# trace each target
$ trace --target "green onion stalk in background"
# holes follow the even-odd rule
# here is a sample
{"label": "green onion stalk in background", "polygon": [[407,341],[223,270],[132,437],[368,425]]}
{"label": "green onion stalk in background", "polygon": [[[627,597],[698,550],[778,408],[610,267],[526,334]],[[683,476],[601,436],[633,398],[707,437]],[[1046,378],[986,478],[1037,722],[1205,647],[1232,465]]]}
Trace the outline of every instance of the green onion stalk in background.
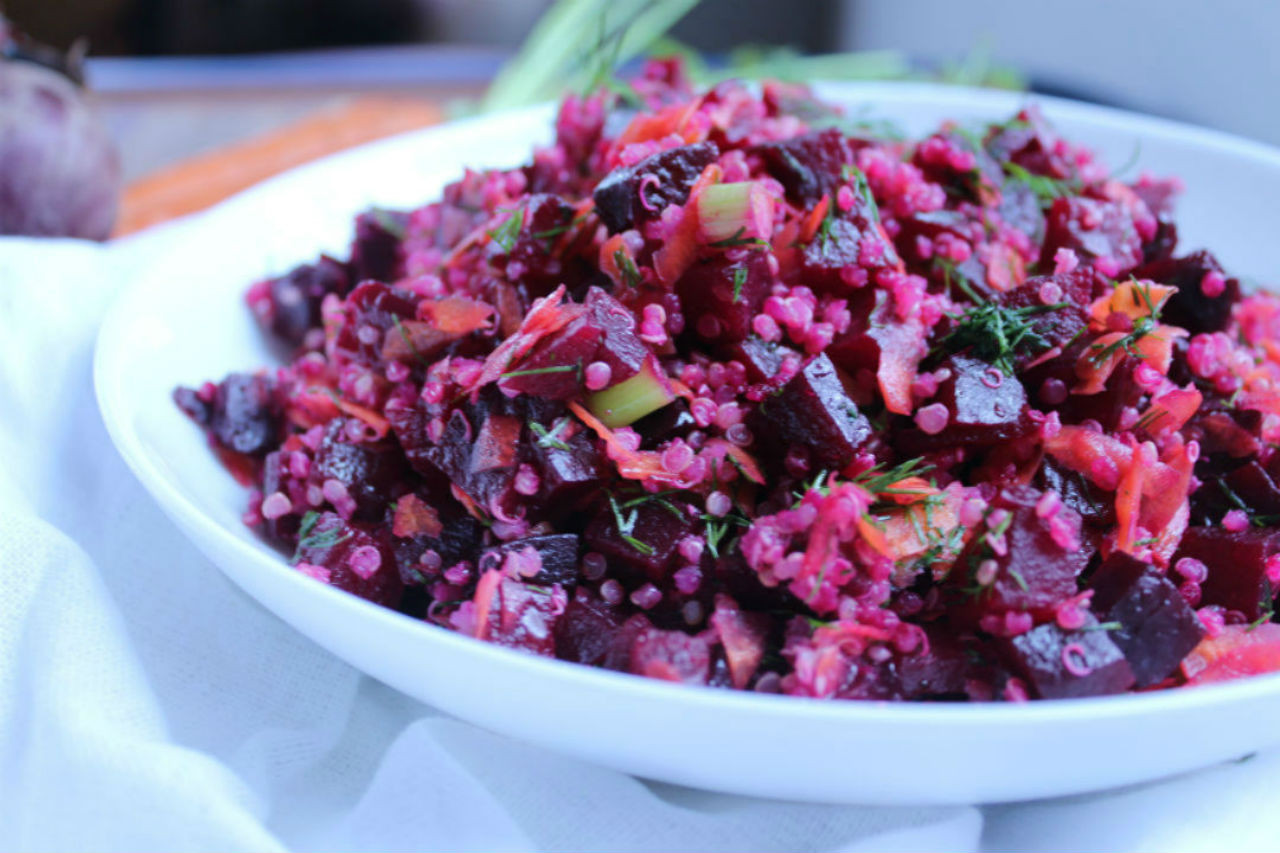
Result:
{"label": "green onion stalk in background", "polygon": [[522,46],[500,71],[477,108],[482,111],[506,109],[557,99],[567,91],[587,91],[612,84],[614,72],[631,60],[648,55],[683,55],[693,81],[706,85],[731,77],[750,79],[771,78],[797,82],[811,80],[926,79],[957,84],[1022,89],[1025,83],[1016,72],[992,64],[989,46],[978,46],[960,63],[947,65],[935,72],[915,72],[900,51],[865,51],[806,56],[787,48],[744,46],[734,51],[723,65],[710,65],[701,55],[666,35],[700,0],[556,0],[537,22]]}

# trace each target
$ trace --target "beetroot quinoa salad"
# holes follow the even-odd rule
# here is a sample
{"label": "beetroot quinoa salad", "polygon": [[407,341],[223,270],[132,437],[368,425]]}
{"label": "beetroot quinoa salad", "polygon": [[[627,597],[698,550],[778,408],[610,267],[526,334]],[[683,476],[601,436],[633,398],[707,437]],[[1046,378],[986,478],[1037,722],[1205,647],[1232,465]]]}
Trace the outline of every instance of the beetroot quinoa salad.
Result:
{"label": "beetroot quinoa salad", "polygon": [[725,83],[695,92],[675,61],[656,61],[622,90],[568,98],[557,113],[555,141],[518,169],[464,173],[437,201],[407,212],[375,210],[357,217],[349,260],[326,257],[250,287],[247,304],[268,335],[294,352],[291,364],[175,392],[176,403],[206,431],[213,449],[251,493],[245,520],[314,580],[478,639],[574,662],[682,682],[822,698],[1023,701],[1178,687],[1280,668],[1280,625],[1272,624],[1280,560],[1280,299],[1247,293],[1208,251],[1179,247],[1173,207],[1177,181],[1113,175],[1086,150],[1060,138],[1033,107],[992,125],[946,124],[919,141],[846,117],[798,85]]}

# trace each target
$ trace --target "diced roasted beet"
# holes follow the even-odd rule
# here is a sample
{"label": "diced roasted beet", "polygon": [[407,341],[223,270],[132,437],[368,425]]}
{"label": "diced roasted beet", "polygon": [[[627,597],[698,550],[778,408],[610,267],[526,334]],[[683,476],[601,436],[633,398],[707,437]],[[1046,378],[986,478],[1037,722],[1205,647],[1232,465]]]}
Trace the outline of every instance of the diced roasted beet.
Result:
{"label": "diced roasted beet", "polygon": [[659,501],[646,501],[634,507],[626,508],[624,500],[617,500],[624,530],[619,528],[619,520],[610,505],[606,504],[587,527],[584,536],[586,546],[620,564],[630,566],[655,582],[662,580],[673,562],[680,541],[692,532],[692,521],[682,514],[673,513]]}
{"label": "diced roasted beet", "polygon": [[[230,375],[217,386],[213,399],[208,405],[206,426],[212,439],[224,449],[249,456],[261,457],[274,447],[280,426],[281,412],[274,381],[268,375],[237,373]],[[191,403],[195,414],[201,414],[201,410]]]}
{"label": "diced roasted beet", "polygon": [[813,238],[801,248],[800,279],[813,288],[846,294],[858,286],[845,280],[842,270],[856,267],[866,271],[896,266],[900,261],[895,247],[874,219],[874,215],[861,195],[855,195],[855,208],[839,215],[831,214],[825,224]]}
{"label": "diced roasted beet", "polygon": [[691,266],[676,284],[688,329],[699,338],[712,343],[729,344],[744,340],[751,332],[751,321],[769,292],[773,281],[768,254],[763,251],[751,251],[733,262],[723,253]]}
{"label": "diced roasted beet", "polygon": [[426,550],[434,551],[439,558],[439,567],[448,568],[464,561],[473,561],[486,529],[481,523],[463,510],[451,496],[445,499],[433,497],[432,504],[442,522],[439,536],[419,535],[408,538],[395,538],[393,545],[402,580],[406,586],[421,585],[427,580],[421,560]]}
{"label": "diced roasted beet", "polygon": [[1157,220],[1156,234],[1143,245],[1144,261],[1149,262],[1167,259],[1173,256],[1178,240],[1178,229],[1173,217],[1174,211],[1174,199],[1180,191],[1180,184],[1174,180],[1153,180],[1145,178],[1131,185],[1131,189],[1147,206]]}
{"label": "diced roasted beet", "polygon": [[395,557],[388,543],[377,537],[369,527],[345,521],[335,513],[325,512],[313,517],[310,524],[304,524],[297,546],[298,563],[318,567],[320,571],[303,568],[312,577],[376,603],[393,607],[398,605],[403,589]]}
{"label": "diced roasted beet", "polygon": [[350,267],[353,280],[358,283],[370,279],[390,283],[401,277],[403,259],[400,245],[405,238],[409,220],[409,213],[376,208],[355,217],[355,236],[351,246]]}
{"label": "diced roasted beet", "polygon": [[1045,240],[1042,247],[1041,263],[1052,264],[1055,253],[1060,249],[1071,249],[1083,260],[1108,262],[1115,277],[1126,275],[1143,260],[1142,243],[1130,211],[1118,202],[1073,196],[1055,199],[1048,213]]}
{"label": "diced roasted beet", "polygon": [[1045,624],[1000,643],[1009,664],[1039,698],[1048,699],[1075,698],[1123,693],[1135,684],[1135,679],[1129,663],[1120,649],[1105,630],[1101,630],[1096,620],[1091,615],[1081,630],[1067,632],[1054,623]]}
{"label": "diced roasted beet", "polygon": [[[1262,466],[1255,459],[1223,475],[1221,484],[1207,481],[1199,491],[1209,492],[1218,491],[1222,497],[1226,498],[1228,493],[1239,498],[1254,514],[1268,516],[1280,514],[1280,486],[1276,482],[1272,472]],[[1228,498],[1226,509],[1235,508],[1232,498]],[[1227,489],[1220,488],[1224,484]]]}
{"label": "diced roasted beet", "polygon": [[1031,106],[1022,110],[1010,121],[992,128],[985,141],[984,148],[999,162],[1011,162],[1023,167],[1030,173],[1061,179],[1069,178],[1072,165],[1063,157],[1057,144],[1057,138],[1037,107]]}
{"label": "diced roasted beet", "polygon": [[554,435],[549,432],[547,437],[533,437],[533,454],[539,475],[540,485],[538,501],[552,517],[573,511],[584,498],[595,493],[607,472],[605,461],[598,452],[594,435],[585,429],[579,429],[568,437],[556,438],[564,428],[555,425],[563,422],[557,421],[545,427],[549,430],[558,429]]}
{"label": "diced roasted beet", "polygon": [[622,620],[617,610],[580,585],[576,590],[557,626],[556,639],[556,656],[561,659],[595,666],[603,664]]}
{"label": "diced roasted beet", "polygon": [[505,542],[482,552],[478,564],[480,570],[499,568],[508,553],[530,548],[537,552],[541,560],[542,570],[528,582],[545,586],[558,584],[567,589],[572,588],[579,580],[579,538],[576,534],[565,533],[529,537]]}
{"label": "diced roasted beet", "polygon": [[707,634],[690,635],[678,630],[662,630],[650,627],[639,632],[633,642],[631,650],[630,672],[664,680],[695,684],[706,684],[710,674],[711,654],[711,640]]}
{"label": "diced roasted beet", "polygon": [[[515,457],[504,452],[498,434],[483,443],[477,439],[484,427],[484,416],[475,416],[481,426],[473,427],[466,414],[460,409],[452,411],[440,442],[418,450],[407,450],[407,455],[413,465],[429,462],[481,507],[504,506],[514,498]],[[503,460],[510,460],[510,465],[498,464]]]}
{"label": "diced roasted beet", "polygon": [[904,424],[895,439],[895,447],[912,454],[959,445],[990,445],[1008,441],[1028,434],[1035,426],[1028,417],[1026,393],[1019,379],[1004,374],[986,362],[964,355],[954,355],[941,364],[951,375],[939,384],[932,402],[944,405],[948,412],[948,422],[940,432],[931,435],[916,427]]}
{"label": "diced roasted beet", "polygon": [[475,597],[475,637],[501,645],[522,649],[545,656],[554,656],[556,643],[555,628],[567,605],[567,594],[561,589],[543,587],[515,580],[498,571],[488,571],[483,574],[477,586]]}
{"label": "diced roasted beet", "polygon": [[670,404],[634,422],[631,426],[641,437],[641,449],[650,450],[674,438],[684,438],[697,429],[696,422],[691,413],[688,403],[683,398],[678,398]]}
{"label": "diced roasted beet", "polygon": [[1267,576],[1267,560],[1280,551],[1280,530],[1249,527],[1238,532],[1219,527],[1189,527],[1184,535],[1175,558],[1193,557],[1208,566],[1208,577],[1201,586],[1201,604],[1216,605],[1242,613],[1246,619],[1252,621],[1271,611],[1277,591]]}
{"label": "diced roasted beet", "polygon": [[594,287],[588,291],[584,304],[591,319],[600,328],[602,333],[594,359],[609,365],[611,369],[611,381],[615,383],[627,379],[639,372],[650,352],[636,332],[635,316],[615,298],[600,288]]}
{"label": "diced roasted beet", "polygon": [[796,364],[800,363],[801,358],[800,354],[785,346],[765,341],[753,335],[728,348],[729,355],[743,364],[747,371],[747,379],[753,383],[768,383],[777,377],[786,356],[790,354],[796,359]]}
{"label": "diced roasted beet", "polygon": [[[1035,308],[1038,312],[1026,317],[1033,330],[1051,347],[1061,347],[1078,338],[1088,325],[1088,315],[1086,310],[1091,300],[1088,295],[1091,291],[1088,280],[1081,282],[1080,277],[1074,273],[1060,276],[1038,276],[1027,279],[1023,284],[1004,293],[999,301],[1008,308]],[[1047,310],[1042,294],[1052,290],[1054,285],[1063,295],[1049,304],[1067,303],[1061,307]]]}
{"label": "diced roasted beet", "polygon": [[490,251],[506,257],[504,267],[508,276],[517,286],[527,301],[547,295],[562,283],[574,289],[583,282],[590,273],[590,268],[576,255],[563,253],[556,249],[563,235],[573,227],[576,212],[574,207],[559,196],[545,193],[530,195],[523,209],[523,226],[508,249],[495,242],[490,244]]}
{"label": "diced roasted beet", "polygon": [[692,187],[704,169],[719,156],[715,143],[705,142],[670,149],[654,154],[629,167],[619,167],[604,177],[596,187],[593,195],[597,213],[613,234],[658,216],[667,205],[685,203]]}
{"label": "diced roasted beet", "polygon": [[1095,526],[1107,526],[1115,523],[1115,503],[1111,496],[1090,483],[1083,475],[1062,466],[1050,457],[1046,455],[1036,476],[1035,485],[1043,490],[1057,492],[1066,506],[1079,514],[1085,523]]}
{"label": "diced roasted beet", "polygon": [[967,680],[973,667],[964,645],[953,632],[935,624],[926,629],[928,640],[928,654],[903,655],[897,666],[903,697],[910,699],[918,699],[964,695]]}
{"label": "diced roasted beet", "polygon": [[[995,565],[994,579],[975,593],[974,603],[981,609],[989,611],[1048,611],[1077,591],[1077,577],[1089,563],[1094,550],[1086,543],[1077,542],[1074,550],[1065,547],[1055,538],[1054,526],[1078,531],[1080,520],[1075,511],[1063,506],[1054,514],[1043,518],[1036,510],[1044,493],[1030,486],[1009,486],[991,500],[986,524],[987,532],[973,538],[962,553],[949,579],[951,583],[973,590],[983,563],[991,559]],[[1006,520],[1000,524],[997,513],[1004,513]],[[1002,547],[993,547],[992,540],[999,544],[1003,540]]]}
{"label": "diced roasted beet", "polygon": [[265,302],[257,302],[261,298],[256,291],[251,291],[250,300],[259,319],[264,322],[270,332],[292,347],[301,346],[308,331],[321,325],[320,305],[327,294],[344,295],[352,286],[346,265],[327,256],[322,256],[313,264],[300,265],[285,275],[268,281]]}
{"label": "diced roasted beet", "polygon": [[1032,245],[1038,245],[1043,238],[1046,224],[1046,219],[1037,194],[1026,182],[1013,179],[1009,179],[1003,182],[998,210],[1001,218],[1006,225],[1022,232],[1031,240]]}
{"label": "diced roasted beet", "polygon": [[1115,552],[1103,562],[1090,579],[1090,586],[1094,592],[1090,604],[1098,619],[1105,623],[1118,623],[1118,627],[1109,631],[1111,639],[1121,649],[1131,668],[1138,688],[1151,686],[1171,675],[1185,656],[1196,646],[1204,634],[1204,628],[1194,612],[1174,585],[1154,567],[1122,552]]}
{"label": "diced roasted beet", "polygon": [[[1139,266],[1133,273],[1138,279],[1149,279],[1158,283],[1175,286],[1179,289],[1165,303],[1162,310],[1162,321],[1186,329],[1192,334],[1220,331],[1226,328],[1231,319],[1233,306],[1239,301],[1241,293],[1238,279],[1227,277],[1217,259],[1208,251],[1197,251],[1185,257],[1160,260]],[[1203,284],[1205,277],[1212,272],[1221,277],[1222,290],[1212,296],[1206,295]]]}
{"label": "diced roasted beet", "polygon": [[853,460],[859,448],[872,435],[871,425],[847,393],[830,359],[823,353],[813,359],[776,394],[763,402],[752,417],[753,432],[767,442],[774,442],[784,447],[807,447],[815,460],[823,467],[839,470]]}
{"label": "diced roasted beet", "polygon": [[345,433],[346,418],[334,418],[327,426],[319,448],[316,453],[313,469],[313,479],[321,484],[328,479],[335,479],[344,486],[357,505],[356,517],[361,520],[372,521],[380,518],[389,501],[398,497],[397,487],[404,482],[407,472],[402,451],[394,442],[382,442],[375,444],[353,443]]}
{"label": "diced roasted beet", "polygon": [[762,159],[767,171],[783,185],[789,201],[802,207],[812,207],[826,194],[834,192],[843,182],[842,172],[845,166],[854,162],[855,146],[838,128],[830,128],[783,141],[765,143],[752,150]]}

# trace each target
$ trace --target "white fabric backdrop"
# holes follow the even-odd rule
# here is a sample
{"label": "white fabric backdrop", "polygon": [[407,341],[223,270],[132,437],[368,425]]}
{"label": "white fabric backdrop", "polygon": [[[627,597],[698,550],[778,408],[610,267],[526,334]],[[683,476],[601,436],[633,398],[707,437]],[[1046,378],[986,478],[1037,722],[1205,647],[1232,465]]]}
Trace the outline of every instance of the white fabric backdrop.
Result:
{"label": "white fabric backdrop", "polygon": [[354,671],[292,630],[235,588],[170,525],[114,453],[97,413],[91,385],[92,338],[115,288],[172,238],[172,228],[106,249],[72,242],[0,241],[0,850],[817,850],[1169,850],[1280,849],[1280,813],[1271,802],[1267,783],[1280,779],[1280,756],[1271,755],[1157,786],[1064,801],[996,808],[903,809],[809,806],[723,796],[646,783],[502,738],[448,718]]}

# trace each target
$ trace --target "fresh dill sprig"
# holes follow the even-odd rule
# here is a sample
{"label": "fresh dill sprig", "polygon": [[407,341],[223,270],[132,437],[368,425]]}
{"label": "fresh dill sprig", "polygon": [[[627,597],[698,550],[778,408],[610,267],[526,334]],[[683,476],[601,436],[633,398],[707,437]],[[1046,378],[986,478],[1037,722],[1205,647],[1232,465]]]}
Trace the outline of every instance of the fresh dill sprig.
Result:
{"label": "fresh dill sprig", "polygon": [[744,267],[738,267],[733,270],[733,289],[732,302],[736,304],[740,302],[743,288],[748,276],[748,270]]}
{"label": "fresh dill sprig", "polygon": [[537,436],[537,444],[545,449],[555,449],[563,451],[570,451],[570,447],[559,435],[559,431],[570,421],[561,417],[549,430],[541,424],[535,421],[529,421],[529,428]]}
{"label": "fresh dill sprig", "polygon": [[655,552],[654,546],[642,541],[634,536],[634,530],[638,517],[638,509],[632,508],[630,514],[625,516],[615,497],[609,493],[608,498],[620,538],[635,550],[646,556],[652,556]]}
{"label": "fresh dill sprig", "polygon": [[1015,357],[1020,354],[1031,354],[1048,348],[1049,344],[1036,330],[1030,318],[1037,314],[1062,308],[1066,303],[1010,308],[988,302],[971,307],[959,317],[957,325],[941,342],[941,347],[951,353],[967,349],[978,359],[988,362],[1008,376],[1013,376]]}
{"label": "fresh dill sprig", "polygon": [[1145,303],[1148,313],[1134,321],[1133,330],[1107,345],[1094,344],[1090,346],[1089,361],[1095,365],[1103,364],[1116,353],[1122,350],[1135,357],[1142,358],[1135,348],[1137,342],[1156,328],[1160,322],[1162,306],[1155,303],[1151,298],[1150,285],[1140,285],[1133,281],[1133,288]]}

